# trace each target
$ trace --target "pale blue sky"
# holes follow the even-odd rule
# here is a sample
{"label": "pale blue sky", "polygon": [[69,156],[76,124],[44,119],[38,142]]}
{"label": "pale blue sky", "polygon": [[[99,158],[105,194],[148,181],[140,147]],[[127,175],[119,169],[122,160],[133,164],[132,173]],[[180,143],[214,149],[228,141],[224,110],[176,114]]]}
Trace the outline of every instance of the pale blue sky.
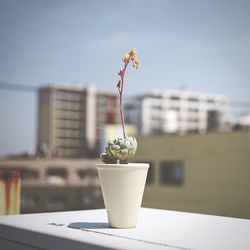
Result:
{"label": "pale blue sky", "polygon": [[[250,101],[250,0],[211,0],[207,1],[197,0],[112,0],[71,1],[55,0],[0,0],[0,82],[10,82],[38,86],[56,81],[73,82],[77,84],[94,83],[100,88],[107,89],[114,87],[118,79],[116,73],[120,67],[123,54],[133,47],[138,48],[138,55],[143,67],[138,71],[129,70],[126,80],[126,93],[130,94],[147,92],[153,89],[177,89],[185,85],[190,90],[223,94],[234,100]],[[36,95],[31,93],[13,92],[0,89],[0,113],[1,117],[0,144],[0,155],[34,149],[36,141]]]}

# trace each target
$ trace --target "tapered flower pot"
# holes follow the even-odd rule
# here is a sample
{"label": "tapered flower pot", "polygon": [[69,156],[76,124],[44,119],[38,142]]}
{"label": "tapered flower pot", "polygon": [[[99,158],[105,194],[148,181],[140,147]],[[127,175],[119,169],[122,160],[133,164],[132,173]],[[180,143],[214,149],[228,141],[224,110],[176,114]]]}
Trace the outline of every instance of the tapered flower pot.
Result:
{"label": "tapered flower pot", "polygon": [[103,196],[105,205],[107,211],[109,223],[111,227],[120,228],[131,228],[136,227],[141,204],[146,180],[149,164],[145,163],[131,163],[127,164],[97,164],[97,168],[98,172]]}

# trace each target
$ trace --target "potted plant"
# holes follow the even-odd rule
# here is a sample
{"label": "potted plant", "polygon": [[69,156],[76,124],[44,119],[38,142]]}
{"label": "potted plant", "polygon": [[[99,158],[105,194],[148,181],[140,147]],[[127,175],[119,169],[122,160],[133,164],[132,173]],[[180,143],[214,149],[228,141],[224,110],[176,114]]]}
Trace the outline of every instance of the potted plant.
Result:
{"label": "potted plant", "polygon": [[123,57],[124,67],[119,70],[118,74],[120,78],[117,84],[120,99],[120,103],[119,107],[123,134],[123,137],[119,138],[110,139],[104,153],[100,155],[103,164],[97,164],[97,168],[100,182],[105,205],[107,211],[109,223],[111,227],[120,228],[131,228],[136,227],[144,190],[149,164],[145,163],[128,163],[128,159],[134,156],[137,148],[137,142],[135,138],[131,136],[127,136],[125,129],[123,110],[123,100],[124,78],[127,67],[130,63],[133,63],[133,68],[138,69],[140,64],[136,55],[137,49],[133,49]]}

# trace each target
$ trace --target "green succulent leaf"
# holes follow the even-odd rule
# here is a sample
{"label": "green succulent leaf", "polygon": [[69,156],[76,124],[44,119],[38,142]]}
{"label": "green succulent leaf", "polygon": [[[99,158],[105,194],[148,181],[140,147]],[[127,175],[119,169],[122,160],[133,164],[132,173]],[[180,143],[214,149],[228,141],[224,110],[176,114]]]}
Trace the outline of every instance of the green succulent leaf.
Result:
{"label": "green succulent leaf", "polygon": [[122,138],[116,138],[108,141],[108,144],[106,148],[105,146],[105,152],[100,155],[101,159],[104,163],[117,163],[118,160],[125,162],[130,158],[134,156],[137,148],[137,142],[135,138],[131,136],[128,137],[124,139]]}
{"label": "green succulent leaf", "polygon": [[106,153],[101,153],[100,156],[101,159],[104,163],[109,164],[113,164],[117,163],[117,160],[115,159],[110,158]]}
{"label": "green succulent leaf", "polygon": [[118,150],[117,155],[119,160],[126,160],[128,157],[128,150],[127,149],[123,149],[119,151]]}
{"label": "green succulent leaf", "polygon": [[115,154],[114,156],[108,147],[106,147],[105,150],[106,153],[109,157],[110,158],[113,160],[116,160]]}

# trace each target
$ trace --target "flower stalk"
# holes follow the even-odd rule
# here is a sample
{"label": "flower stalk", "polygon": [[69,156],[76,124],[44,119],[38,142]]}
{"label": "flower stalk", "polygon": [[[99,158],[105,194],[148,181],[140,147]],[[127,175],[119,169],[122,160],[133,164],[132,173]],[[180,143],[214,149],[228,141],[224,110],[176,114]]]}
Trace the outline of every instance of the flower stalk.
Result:
{"label": "flower stalk", "polygon": [[120,75],[120,80],[118,81],[117,86],[119,94],[119,104],[121,121],[123,133],[123,138],[125,139],[127,135],[126,134],[124,119],[123,106],[123,96],[124,82],[124,78],[127,67],[130,62],[133,61],[133,67],[136,69],[138,69],[140,64],[138,59],[135,55],[137,51],[135,48],[131,50],[130,53],[125,54],[125,55],[123,58],[124,66],[118,73],[119,77]]}
{"label": "flower stalk", "polygon": [[126,134],[124,118],[123,107],[123,95],[124,81],[124,77],[128,63],[125,62],[124,64],[124,68],[120,70],[121,71],[117,74],[119,74],[121,78],[118,83],[117,86],[119,94],[119,107],[121,120],[123,135],[124,140],[126,138]]}
{"label": "flower stalk", "polygon": [[131,61],[133,64],[133,68],[138,69],[140,64],[138,59],[135,55],[137,51],[136,49],[132,49],[129,53],[125,54],[123,58],[124,66],[119,70],[118,75],[121,77],[117,84],[117,88],[119,93],[119,105],[120,115],[123,133],[123,138],[118,138],[109,140],[107,147],[105,147],[105,151],[99,155],[104,163],[119,164],[128,164],[128,158],[134,157],[137,147],[137,142],[135,138],[127,135],[125,129],[124,117],[123,108],[123,98],[124,82],[124,78],[127,67]]}

